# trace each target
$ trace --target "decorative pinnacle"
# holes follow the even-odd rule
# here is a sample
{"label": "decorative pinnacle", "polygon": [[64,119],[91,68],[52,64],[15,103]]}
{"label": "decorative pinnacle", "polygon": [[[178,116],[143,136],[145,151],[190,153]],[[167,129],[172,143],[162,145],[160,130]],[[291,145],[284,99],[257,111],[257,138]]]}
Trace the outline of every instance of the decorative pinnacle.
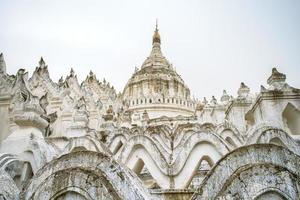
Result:
{"label": "decorative pinnacle", "polygon": [[159,45],[161,41],[160,40],[160,36],[158,30],[158,22],[156,18],[156,25],[153,37],[153,45],[155,43],[159,43]]}
{"label": "decorative pinnacle", "polygon": [[230,97],[227,93],[227,92],[224,88],[223,92],[223,96],[222,94],[221,100],[222,102],[229,101]]}
{"label": "decorative pinnacle", "polygon": [[4,56],[2,52],[0,55],[0,73],[2,73],[6,74],[6,65],[4,60]]}
{"label": "decorative pinnacle", "polygon": [[2,52],[0,55],[0,62],[4,62],[4,56]]}
{"label": "decorative pinnacle", "polygon": [[240,87],[240,89],[239,87],[237,94],[238,92],[238,96],[241,96],[245,97],[249,94],[250,90],[250,88],[243,82],[241,82]]}
{"label": "decorative pinnacle", "polygon": [[286,75],[282,73],[278,72],[279,71],[275,68],[273,68],[272,71],[272,73],[270,77],[268,78],[267,82],[270,86],[271,85],[274,83],[284,83],[286,79]]}
{"label": "decorative pinnacle", "polygon": [[41,67],[45,66],[45,61],[44,63],[43,57],[41,57],[39,63],[39,64]]}

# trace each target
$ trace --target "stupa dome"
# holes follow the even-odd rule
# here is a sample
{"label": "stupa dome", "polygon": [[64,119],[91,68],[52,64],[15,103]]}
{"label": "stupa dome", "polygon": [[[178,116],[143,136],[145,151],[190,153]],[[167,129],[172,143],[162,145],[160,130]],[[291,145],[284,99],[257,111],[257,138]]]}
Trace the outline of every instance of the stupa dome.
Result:
{"label": "stupa dome", "polygon": [[127,83],[123,91],[123,100],[129,107],[130,111],[143,113],[146,109],[149,114],[150,118],[160,117],[162,115],[170,117],[181,115],[186,116],[194,115],[193,114],[195,110],[195,105],[190,96],[190,91],[179,74],[174,69],[167,59],[164,56],[161,50],[161,39],[157,28],[156,26],[152,41],[152,49],[150,54],[143,63],[139,70],[137,69]]}

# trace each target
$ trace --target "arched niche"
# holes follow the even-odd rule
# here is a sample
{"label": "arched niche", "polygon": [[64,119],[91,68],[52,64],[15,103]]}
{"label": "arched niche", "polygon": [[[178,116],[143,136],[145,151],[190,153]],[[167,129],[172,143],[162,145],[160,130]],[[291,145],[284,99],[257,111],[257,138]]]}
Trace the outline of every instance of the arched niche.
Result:
{"label": "arched niche", "polygon": [[237,148],[237,146],[230,136],[229,136],[225,138],[225,140],[231,147],[236,148]]}
{"label": "arched niche", "polygon": [[272,191],[267,191],[261,194],[257,197],[256,196],[255,200],[287,200],[287,198],[283,196],[283,195],[276,191],[274,191],[270,190]]}
{"label": "arched niche", "polygon": [[224,156],[221,160],[219,160],[209,172],[201,185],[192,197],[193,200],[198,199],[254,199],[260,195],[268,191],[277,191],[288,199],[297,199],[299,196],[299,184],[300,174],[299,170],[300,164],[300,157],[284,147],[271,144],[253,144],[255,145],[244,146],[237,149]]}
{"label": "arched niche", "polygon": [[23,160],[27,160],[25,161],[29,162],[31,168],[32,168],[34,174],[37,171],[38,167],[38,161],[39,163],[38,159],[40,158],[37,158],[37,154],[34,154],[32,150],[27,150],[25,151],[21,154],[18,156]]}
{"label": "arched niche", "polygon": [[118,153],[123,145],[123,143],[120,139],[117,144],[114,148],[112,152],[113,154],[114,155]]}
{"label": "arched niche", "polygon": [[[32,178],[33,174],[33,169],[32,171],[31,163],[28,161],[24,161],[15,155],[9,154],[3,154],[2,157],[3,158],[0,163],[0,168],[8,175],[9,175],[14,182],[15,186],[16,185],[20,190],[27,181]],[[0,185],[1,187],[1,182]]]}
{"label": "arched niche", "polygon": [[84,196],[77,192],[72,191],[68,191],[66,192],[61,194],[53,200],[87,200]]}
{"label": "arched niche", "polygon": [[[120,154],[118,155],[118,159],[132,170],[137,161],[140,157],[143,161],[143,162],[147,164],[147,166],[151,166],[153,167],[149,167],[163,176],[165,176],[168,172],[168,164],[166,160],[167,154],[168,153],[162,150],[164,149],[159,148],[159,143],[155,143],[152,138],[149,137],[144,135],[136,135],[127,140],[127,141],[124,146],[121,150]],[[162,171],[160,172],[157,171]]]}
{"label": "arched niche", "polygon": [[151,197],[147,190],[143,188],[141,183],[137,177],[126,168],[120,165],[109,156],[102,153],[87,151],[75,151],[53,160],[38,171],[26,186],[21,194],[23,200],[27,200],[44,199],[42,200],[55,199],[62,195],[61,198],[65,198],[64,193],[70,196],[75,196],[73,192],[78,193],[85,199],[101,199],[116,200],[125,199],[129,200],[140,199],[150,199]]}
{"label": "arched niche", "polygon": [[272,138],[269,142],[269,143],[274,144],[276,145],[285,147],[284,143],[277,137]]}
{"label": "arched niche", "polygon": [[[174,172],[177,168],[178,172],[174,178],[175,188],[181,188],[179,189],[187,188],[192,180],[198,169],[200,165],[199,165],[203,159],[208,161],[209,162],[211,166],[220,159],[223,155],[218,151],[218,147],[214,144],[207,141],[201,141],[192,146],[192,150],[186,152],[189,152],[187,156],[185,157],[184,157],[179,154],[176,159],[176,160],[173,165],[173,168]],[[179,164],[176,164],[181,161],[180,160],[179,158],[183,158],[184,162]],[[180,167],[182,168],[178,168],[178,166]]]}
{"label": "arched niche", "polygon": [[236,134],[235,132],[228,128],[224,129],[220,134],[221,136],[226,142],[230,148],[231,150],[236,148],[241,145],[241,141],[240,140]]}
{"label": "arched niche", "polygon": [[203,157],[199,163],[195,171],[192,179],[190,183],[189,184],[188,188],[190,189],[194,189],[198,188],[201,184],[203,180],[209,171],[213,166],[214,164],[212,159],[208,156],[203,156]]}
{"label": "arched niche", "polygon": [[289,102],[285,108],[282,113],[282,117],[285,128],[290,134],[300,136],[300,111],[292,104],[290,103]]}
{"label": "arched niche", "polygon": [[132,170],[133,170],[142,181],[147,188],[156,189],[160,188],[160,187],[156,181],[152,176],[148,169],[143,160],[139,158],[135,164]]}
{"label": "arched niche", "polygon": [[142,159],[140,157],[136,162],[132,169],[138,176],[142,170],[144,166],[144,163]]}
{"label": "arched niche", "polygon": [[[146,167],[153,180],[157,186],[157,187],[164,188],[168,188],[169,186],[169,177],[167,173],[168,167],[167,163],[158,159],[154,160],[157,154],[153,153],[152,155],[144,146],[140,145],[135,145],[128,157],[128,158],[125,163],[126,166],[133,171],[136,175],[140,177],[143,182],[145,181],[141,178],[141,174],[144,168]],[[160,167],[165,166],[167,167],[163,168],[166,171],[162,171]]]}
{"label": "arched niche", "polygon": [[275,127],[269,126],[262,126],[250,135],[246,144],[254,144],[261,143],[259,144],[269,143],[285,147],[292,151],[294,153],[298,155],[300,155],[300,151],[298,142],[289,134],[283,130]]}
{"label": "arched niche", "polygon": [[16,174],[13,178],[13,179],[18,187],[18,188],[22,188],[22,186],[32,178],[34,174],[33,175],[33,171],[30,163],[28,162],[24,162],[22,166],[21,165],[20,173]]}

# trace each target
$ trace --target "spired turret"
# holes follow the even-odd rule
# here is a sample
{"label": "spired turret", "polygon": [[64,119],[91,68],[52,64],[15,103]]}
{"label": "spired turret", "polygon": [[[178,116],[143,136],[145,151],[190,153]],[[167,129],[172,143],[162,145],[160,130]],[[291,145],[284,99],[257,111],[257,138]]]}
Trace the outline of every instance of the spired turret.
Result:
{"label": "spired turret", "polygon": [[163,116],[172,117],[180,115],[185,116],[190,116],[194,114],[195,109],[195,105],[190,96],[190,91],[182,79],[173,68],[161,51],[161,39],[157,25],[156,26],[152,40],[152,50],[150,54],[146,59],[140,68],[136,70],[126,85],[123,91],[123,100],[125,104],[129,106],[129,111],[142,115],[146,110],[148,113],[150,118],[155,118]]}

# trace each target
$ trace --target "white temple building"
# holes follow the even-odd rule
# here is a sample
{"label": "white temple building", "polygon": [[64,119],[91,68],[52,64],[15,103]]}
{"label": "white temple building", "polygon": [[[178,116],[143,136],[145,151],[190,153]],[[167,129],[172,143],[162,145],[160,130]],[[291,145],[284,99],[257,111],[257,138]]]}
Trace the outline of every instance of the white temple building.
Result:
{"label": "white temple building", "polygon": [[154,32],[151,52],[140,67],[136,69],[121,93],[117,94],[116,89],[104,80],[100,82],[91,70],[83,82],[79,84],[75,71],[71,69],[70,74],[56,82],[51,80],[46,62],[41,58],[31,78],[25,69],[19,69],[15,76],[7,74],[3,53],[0,57],[0,200],[32,199],[37,200],[97,200],[125,199],[130,200],[154,199],[177,200],[200,199],[207,200],[248,199],[263,200],[267,199],[284,200],[300,200],[300,90],[289,85],[286,80],[286,75],[273,68],[267,80],[268,85],[262,86],[258,94],[253,94],[245,83],[241,82],[236,95],[231,96],[224,90],[221,98],[205,99],[201,102],[191,98],[190,90],[181,77],[162,53],[159,31],[157,27]]}

